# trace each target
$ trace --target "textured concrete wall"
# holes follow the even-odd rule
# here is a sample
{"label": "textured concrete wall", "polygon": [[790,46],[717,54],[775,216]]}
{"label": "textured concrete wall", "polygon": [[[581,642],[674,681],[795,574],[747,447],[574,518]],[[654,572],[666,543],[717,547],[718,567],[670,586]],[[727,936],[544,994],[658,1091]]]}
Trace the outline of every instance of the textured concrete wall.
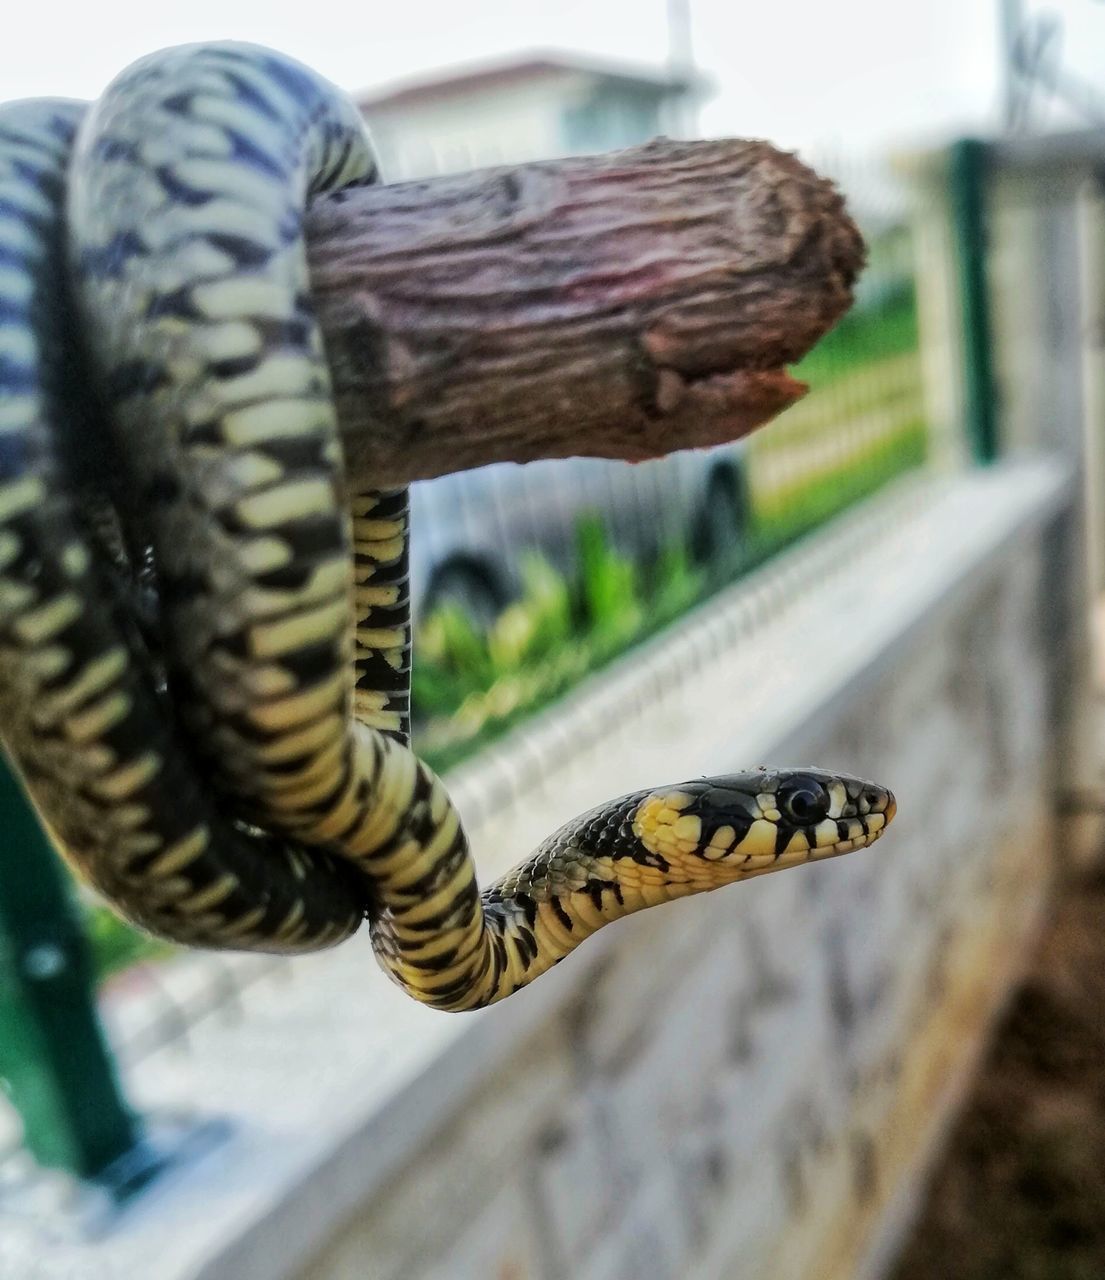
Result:
{"label": "textured concrete wall", "polygon": [[[1032,933],[1050,872],[1047,661],[1041,624],[1046,578],[1042,539],[1012,541],[948,606],[935,611],[866,687],[836,712],[814,715],[793,735],[793,756],[854,768],[896,786],[901,815],[892,838],[870,853],[765,879],[704,899],[680,903],[627,922],[582,989],[575,991],[469,1094],[398,1174],[356,1211],[301,1275],[301,1280],[524,1280],[707,1277],[844,1279],[879,1272],[916,1197],[919,1177]],[[719,770],[742,762],[718,758]]]}

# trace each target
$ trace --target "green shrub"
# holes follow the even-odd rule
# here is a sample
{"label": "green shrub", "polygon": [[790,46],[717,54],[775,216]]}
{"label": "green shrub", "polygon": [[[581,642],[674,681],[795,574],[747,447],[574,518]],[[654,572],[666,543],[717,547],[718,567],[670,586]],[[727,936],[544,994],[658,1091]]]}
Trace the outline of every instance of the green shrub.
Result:
{"label": "green shrub", "polygon": [[638,568],[631,559],[616,552],[611,545],[602,519],[595,514],[580,518],[577,526],[576,539],[585,630],[599,652],[616,651],[641,629],[643,617]]}
{"label": "green shrub", "polygon": [[[533,552],[523,564],[524,592],[483,635],[454,608],[442,608],[420,630],[416,646],[413,689],[418,750],[437,770],[447,769],[629,648],[686,612],[718,585],[694,562],[683,542],[665,546],[647,573],[614,549],[600,518],[588,515],[577,525],[578,579],[573,583]],[[749,547],[742,568],[755,564],[924,459],[927,435],[923,421],[909,420],[863,449],[852,451],[844,464],[832,459],[821,471],[803,470],[792,482],[753,502]]]}

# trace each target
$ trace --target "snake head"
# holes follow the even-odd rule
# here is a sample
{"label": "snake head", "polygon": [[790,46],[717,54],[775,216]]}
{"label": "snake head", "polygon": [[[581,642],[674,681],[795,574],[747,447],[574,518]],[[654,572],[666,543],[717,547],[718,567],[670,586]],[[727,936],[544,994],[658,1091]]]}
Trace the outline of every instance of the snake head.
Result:
{"label": "snake head", "polygon": [[896,813],[895,798],[886,787],[847,775],[811,768],[764,769],[703,779],[650,793],[641,801],[633,817],[633,831],[645,849],[695,880],[703,878],[720,883],[849,852],[869,845],[880,838]]}

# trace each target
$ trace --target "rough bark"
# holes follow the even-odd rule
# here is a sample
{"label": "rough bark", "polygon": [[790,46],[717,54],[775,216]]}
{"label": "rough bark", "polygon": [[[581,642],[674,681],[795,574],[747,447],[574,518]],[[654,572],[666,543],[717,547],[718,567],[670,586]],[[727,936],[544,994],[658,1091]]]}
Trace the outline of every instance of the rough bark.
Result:
{"label": "rough bark", "polygon": [[807,389],[782,367],[802,356],[849,307],[864,245],[835,188],[794,158],[760,141],[658,142],[621,153],[354,190],[317,200],[308,218],[313,290],[331,361],[348,465],[355,483],[383,487],[493,462],[579,455],[640,459],[736,439],[794,402]]}

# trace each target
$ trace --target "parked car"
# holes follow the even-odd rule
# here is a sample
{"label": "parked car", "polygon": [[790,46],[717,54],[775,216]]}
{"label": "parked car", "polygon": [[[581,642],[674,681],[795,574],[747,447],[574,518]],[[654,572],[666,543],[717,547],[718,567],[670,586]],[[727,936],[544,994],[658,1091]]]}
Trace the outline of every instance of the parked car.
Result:
{"label": "parked car", "polygon": [[734,562],[747,537],[748,507],[741,446],[726,445],[707,450],[688,451],[640,464],[585,458],[496,465],[418,483],[412,487],[411,581],[415,619],[448,600],[459,604],[474,621],[487,625],[519,591],[519,552],[532,547],[571,578],[577,567],[576,532],[580,519],[592,512],[600,515],[615,549],[647,565],[666,544],[687,541],[697,560],[723,568]]}

